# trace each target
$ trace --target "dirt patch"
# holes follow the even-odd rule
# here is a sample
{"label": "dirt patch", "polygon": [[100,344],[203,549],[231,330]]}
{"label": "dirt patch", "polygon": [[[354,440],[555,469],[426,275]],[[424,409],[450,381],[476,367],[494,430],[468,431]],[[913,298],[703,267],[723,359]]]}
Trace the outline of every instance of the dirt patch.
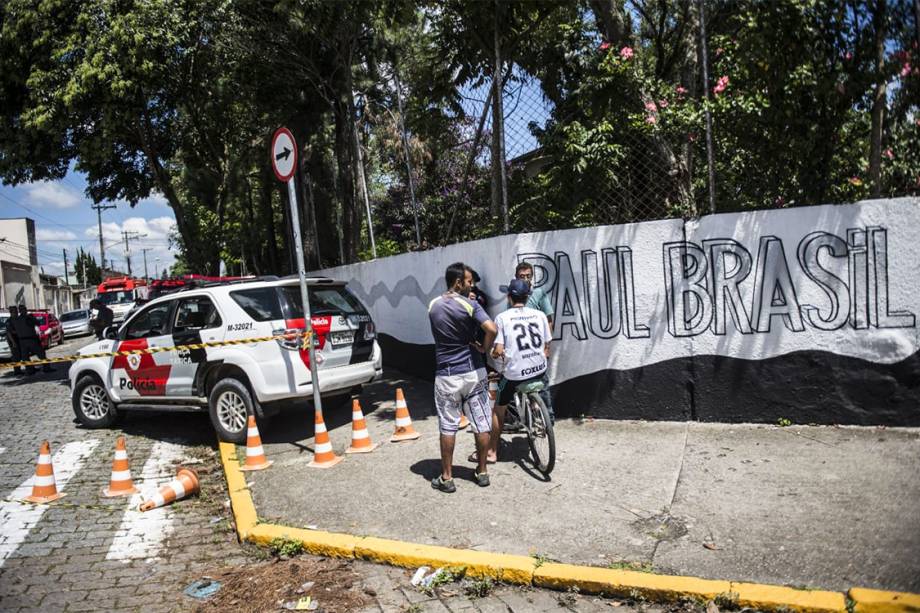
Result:
{"label": "dirt patch", "polygon": [[[276,559],[268,562],[217,571],[206,575],[222,583],[220,590],[197,607],[197,612],[224,611],[245,611],[250,612],[279,611],[284,603],[308,596],[318,601],[319,609],[327,613],[342,613],[354,610],[370,603],[372,599],[359,588],[359,576],[355,573],[351,562],[327,559],[294,558],[286,560]],[[303,587],[309,582],[313,582],[312,586]]]}
{"label": "dirt patch", "polygon": [[688,530],[684,519],[677,517],[673,517],[666,513],[662,513],[654,516],[638,520],[632,523],[639,531],[648,535],[659,541],[664,541],[675,540],[687,534]]}

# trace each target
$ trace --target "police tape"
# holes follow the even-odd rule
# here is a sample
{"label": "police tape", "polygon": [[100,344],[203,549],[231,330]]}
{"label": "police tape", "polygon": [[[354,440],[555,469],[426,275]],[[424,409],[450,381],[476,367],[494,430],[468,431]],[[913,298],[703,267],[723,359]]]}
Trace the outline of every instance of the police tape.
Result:
{"label": "police tape", "polygon": [[296,332],[263,337],[206,342],[165,347],[152,347],[141,349],[107,352],[77,354],[68,356],[48,358],[40,360],[0,363],[0,369],[16,368],[77,361],[82,359],[129,356],[160,353],[174,351],[203,349],[213,347],[253,344],[264,342],[302,338],[301,349],[308,349],[308,339],[312,336],[312,331]]}

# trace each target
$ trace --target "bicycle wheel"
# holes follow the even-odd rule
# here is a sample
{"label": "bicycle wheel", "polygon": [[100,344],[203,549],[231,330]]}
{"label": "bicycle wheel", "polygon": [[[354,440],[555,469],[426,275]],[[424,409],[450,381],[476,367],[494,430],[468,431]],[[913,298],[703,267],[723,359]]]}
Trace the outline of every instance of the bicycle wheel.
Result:
{"label": "bicycle wheel", "polygon": [[537,392],[526,395],[525,399],[526,405],[525,409],[528,440],[536,468],[545,475],[549,475],[555,465],[555,441],[553,427],[548,410]]}

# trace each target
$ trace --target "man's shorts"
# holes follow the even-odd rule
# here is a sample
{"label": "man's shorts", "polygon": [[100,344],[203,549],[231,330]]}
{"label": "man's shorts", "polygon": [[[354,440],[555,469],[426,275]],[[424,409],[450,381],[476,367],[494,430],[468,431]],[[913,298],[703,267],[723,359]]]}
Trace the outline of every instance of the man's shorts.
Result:
{"label": "man's shorts", "polygon": [[498,395],[496,403],[497,406],[505,406],[511,403],[518,386],[527,383],[543,381],[545,373],[542,373],[534,377],[518,381],[513,381],[502,377],[498,385]]}
{"label": "man's shorts", "polygon": [[434,389],[435,403],[438,415],[440,432],[447,435],[456,434],[460,421],[461,411],[466,413],[473,431],[479,433],[491,431],[492,412],[487,389],[487,380],[484,375],[484,371],[473,371],[459,375],[442,375],[436,376]]}

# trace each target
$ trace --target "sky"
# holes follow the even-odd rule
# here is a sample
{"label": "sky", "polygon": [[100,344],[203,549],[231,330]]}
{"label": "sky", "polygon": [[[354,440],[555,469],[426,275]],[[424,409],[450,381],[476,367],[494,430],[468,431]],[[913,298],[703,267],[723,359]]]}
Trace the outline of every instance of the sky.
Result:
{"label": "sky", "polygon": [[[63,249],[67,250],[70,275],[74,274],[73,267],[76,253],[81,247],[100,261],[97,214],[91,207],[93,203],[85,194],[86,181],[83,175],[72,170],[63,180],[34,183],[15,186],[0,185],[0,218],[29,217],[35,221],[37,247],[39,264],[45,273],[60,276],[64,275],[64,260]],[[157,195],[139,202],[134,208],[124,201],[104,204],[115,204],[116,208],[102,211],[102,230],[107,260],[114,259],[115,269],[126,272],[125,249],[122,231],[134,232],[147,235],[130,241],[132,269],[134,276],[144,276],[144,254],[141,249],[146,249],[148,271],[150,276],[173,264],[175,257],[175,249],[170,249],[168,237],[175,225],[175,216],[164,197]]]}

